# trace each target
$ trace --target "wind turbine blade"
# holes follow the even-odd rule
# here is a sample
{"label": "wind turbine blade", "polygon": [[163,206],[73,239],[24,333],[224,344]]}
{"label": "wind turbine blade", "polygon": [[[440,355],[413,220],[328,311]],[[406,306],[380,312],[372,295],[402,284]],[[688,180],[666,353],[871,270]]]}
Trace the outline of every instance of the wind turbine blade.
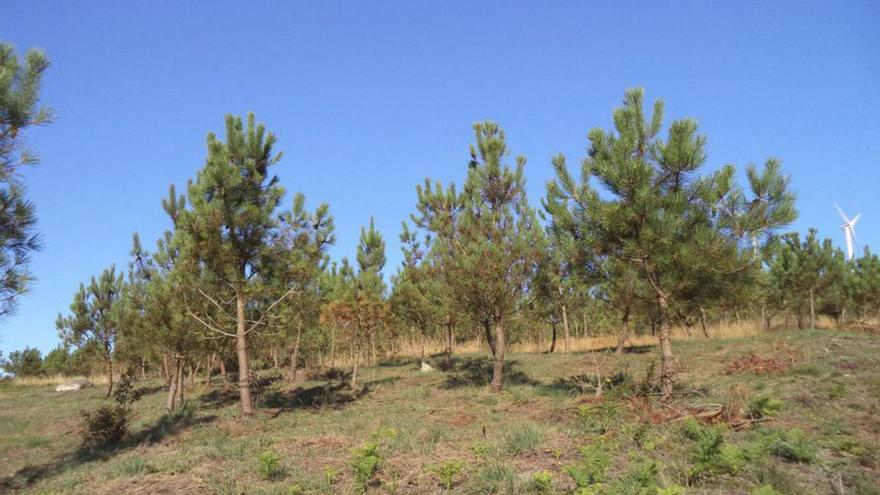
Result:
{"label": "wind turbine blade", "polygon": [[839,206],[835,203],[833,203],[834,206],[837,211],[845,223],[849,223],[850,222],[849,220]]}
{"label": "wind turbine blade", "polygon": [[854,226],[860,217],[862,215],[859,213],[849,222],[851,227],[855,227]]}

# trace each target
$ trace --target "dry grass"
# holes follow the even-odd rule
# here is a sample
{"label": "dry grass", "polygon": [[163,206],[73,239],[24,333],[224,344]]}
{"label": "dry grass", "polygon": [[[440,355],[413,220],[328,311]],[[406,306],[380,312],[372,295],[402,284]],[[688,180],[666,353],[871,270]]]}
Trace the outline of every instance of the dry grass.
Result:
{"label": "dry grass", "polygon": [[45,386],[62,384],[70,381],[86,379],[91,381],[97,385],[104,385],[108,383],[108,378],[106,374],[90,376],[66,376],[59,374],[54,375],[23,377],[17,377],[12,379],[12,383],[17,386]]}

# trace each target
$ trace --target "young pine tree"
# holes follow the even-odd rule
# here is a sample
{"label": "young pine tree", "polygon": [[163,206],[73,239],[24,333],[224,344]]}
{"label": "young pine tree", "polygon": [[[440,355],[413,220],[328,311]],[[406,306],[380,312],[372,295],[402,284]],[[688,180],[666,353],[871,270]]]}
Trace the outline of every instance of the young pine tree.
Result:
{"label": "young pine tree", "polygon": [[[284,194],[276,176],[271,175],[269,169],[279,161],[281,154],[274,152],[275,136],[267,132],[262,124],[256,124],[253,114],[249,114],[245,126],[240,117],[226,116],[225,140],[221,141],[211,132],[207,139],[208,155],[204,166],[189,186],[187,196],[189,208],[180,212],[175,236],[180,238],[180,254],[191,271],[193,279],[210,281],[212,287],[230,292],[235,311],[230,311],[234,327],[232,332],[190,310],[191,316],[211,331],[234,338],[238,362],[238,379],[242,416],[253,415],[248,348],[248,335],[261,328],[269,311],[287,296],[286,292],[270,303],[264,296],[268,286],[266,276],[272,273],[273,250],[270,242],[277,229],[276,211]],[[205,302],[223,314],[228,310],[219,294],[200,290]]]}
{"label": "young pine tree", "polygon": [[456,306],[463,309],[471,320],[482,324],[493,358],[492,390],[498,392],[502,390],[504,362],[508,335],[507,330],[513,316],[520,311],[536,269],[540,245],[540,233],[535,213],[527,202],[524,175],[525,157],[517,157],[514,169],[504,163],[508,155],[504,133],[496,123],[475,123],[476,146],[472,146],[467,176],[461,194],[457,194],[454,185],[445,191],[439,183],[432,186],[430,181],[417,188],[419,215],[415,218],[417,225],[432,235],[432,249],[442,265],[446,284],[456,301]]}
{"label": "young pine tree", "polygon": [[[698,171],[706,162],[705,137],[698,133],[696,121],[688,119],[672,121],[665,140],[660,138],[664,105],[658,99],[650,116],[643,107],[643,90],[633,89],[626,92],[623,106],[613,111],[614,130],[609,132],[597,128],[590,131],[588,157],[583,161],[580,182],[574,180],[561,159],[553,161],[558,178],[547,186],[551,215],[558,215],[580,243],[580,249],[594,257],[608,258],[632,265],[650,288],[657,311],[661,357],[661,391],[666,396],[672,393],[675,368],[669,324],[676,295],[676,282],[696,273],[715,273],[715,278],[740,271],[760,261],[749,245],[795,219],[794,196],[787,190],[788,179],[781,175],[777,161],[769,160],[761,174],[750,165],[748,173],[753,196],[750,201],[733,180],[734,168],[730,165],[700,177]],[[591,178],[603,188],[604,195],[592,187]]]}
{"label": "young pine tree", "polygon": [[65,317],[58,313],[56,327],[63,342],[81,348],[93,345],[100,351],[109,380],[107,397],[111,396],[113,385],[113,355],[125,310],[124,305],[125,283],[123,273],[116,275],[115,266],[105,269],[98,278],[92,277],[88,286],[81,284],[70,307],[71,314]]}

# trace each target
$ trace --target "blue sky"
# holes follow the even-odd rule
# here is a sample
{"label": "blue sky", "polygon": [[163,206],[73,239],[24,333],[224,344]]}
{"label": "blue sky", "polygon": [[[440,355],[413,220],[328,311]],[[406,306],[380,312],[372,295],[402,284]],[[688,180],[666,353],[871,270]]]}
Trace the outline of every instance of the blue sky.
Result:
{"label": "blue sky", "polygon": [[832,200],[850,214],[863,213],[857,229],[859,244],[880,248],[880,208],[876,201],[880,169],[880,3],[867,1],[827,2],[562,2],[169,2],[57,2],[6,0],[0,13],[0,38],[23,48],[44,47],[53,64],[46,76],[42,100],[57,113],[53,125],[29,131],[28,143],[43,156],[42,165],[25,173],[46,245],[31,265],[39,281],[22,300],[19,313],[0,324],[0,348],[5,354],[30,344],[47,351],[56,345],[55,314],[66,310],[79,283],[112,263],[125,267],[133,231],[149,242],[169,226],[159,203],[172,183],[182,186],[204,162],[206,132],[222,130],[224,114],[253,112],[277,134],[285,157],[276,170],[289,192],[303,191],[311,206],[327,201],[336,220],[338,241],[333,257],[353,256],[360,227],[373,217],[388,243],[387,275],[400,263],[397,237],[401,223],[415,208],[414,186],[428,177],[460,183],[465,173],[473,122],[490,118],[504,126],[512,152],[529,157],[526,172],[530,196],[536,205],[551,175],[550,156],[563,151],[574,165],[584,156],[588,129],[610,126],[610,114],[627,87],[644,86],[650,99],[663,97],[669,118],[694,117],[708,136],[709,167],[781,159],[798,193],[801,216],[791,229],[804,232],[811,225],[840,245],[843,241]]}

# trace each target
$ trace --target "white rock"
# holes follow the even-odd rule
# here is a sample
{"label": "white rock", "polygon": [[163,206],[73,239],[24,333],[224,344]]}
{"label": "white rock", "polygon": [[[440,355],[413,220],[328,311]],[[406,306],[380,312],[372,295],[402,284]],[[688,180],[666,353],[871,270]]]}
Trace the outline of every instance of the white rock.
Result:
{"label": "white rock", "polygon": [[58,385],[55,389],[56,392],[77,391],[86,388],[95,386],[92,381],[86,380],[73,380],[75,381],[68,382]]}
{"label": "white rock", "polygon": [[423,372],[428,372],[433,371],[433,367],[431,366],[427,363],[422,361],[421,364],[420,371]]}

